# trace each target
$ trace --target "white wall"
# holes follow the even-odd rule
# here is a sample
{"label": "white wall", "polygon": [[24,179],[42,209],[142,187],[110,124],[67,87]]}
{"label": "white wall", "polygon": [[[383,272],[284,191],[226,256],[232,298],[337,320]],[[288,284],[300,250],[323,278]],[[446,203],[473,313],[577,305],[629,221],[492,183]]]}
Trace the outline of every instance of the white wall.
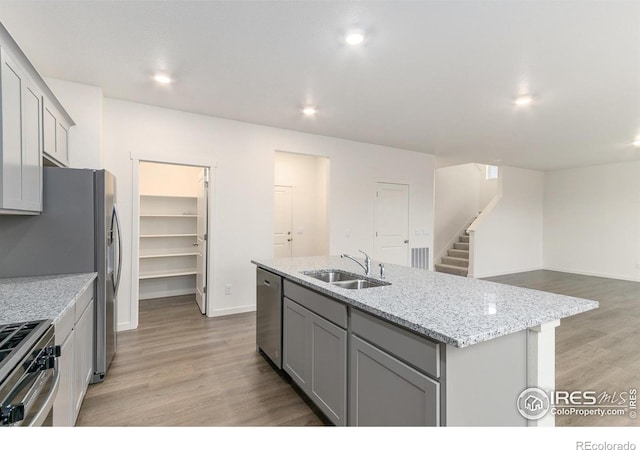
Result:
{"label": "white wall", "polygon": [[539,269],[543,268],[543,216],[544,176],[543,172],[501,166],[499,171],[498,194],[469,229],[471,238],[470,276],[479,278]]}
{"label": "white wall", "polygon": [[640,281],[640,161],[605,165],[546,172],[545,177],[544,216],[544,264],[546,269],[623,279]]}
{"label": "white wall", "polygon": [[199,193],[201,189],[198,184],[197,181],[203,169],[199,167],[141,162],[139,170],[139,195],[160,195],[187,196],[196,197]]}
{"label": "white wall", "polygon": [[[103,143],[106,168],[117,176],[123,226],[124,230],[132,230],[132,204],[130,196],[132,185],[132,163],[129,153],[136,152],[173,159],[186,158],[215,163],[214,186],[215,193],[212,238],[213,267],[211,275],[213,316],[255,309],[255,267],[249,262],[253,258],[272,258],[274,160],[275,150],[287,151],[328,157],[330,161],[330,188],[329,205],[330,254],[353,253],[359,249],[372,252],[374,234],[373,225],[376,182],[383,181],[410,184],[410,228],[421,231],[412,237],[412,247],[432,247],[433,217],[433,157],[426,154],[220,119],[106,98],[103,103]],[[137,314],[131,299],[131,232],[125,232],[123,276],[118,306],[118,329],[137,327]],[[232,284],[232,295],[224,295],[224,284]]]}
{"label": "white wall", "polygon": [[478,165],[482,172],[479,181],[479,206],[478,210],[483,211],[495,196],[497,192],[498,178],[486,180],[486,165]]}
{"label": "white wall", "polygon": [[327,214],[327,158],[283,152],[275,152],[274,181],[275,185],[293,187],[292,211],[292,239],[292,256],[303,256],[328,255],[329,249],[329,244],[326,212]]}
{"label": "white wall", "polygon": [[77,123],[69,130],[70,168],[84,168],[99,169],[103,168],[102,143],[102,105],[103,97],[101,88],[45,77],[45,81],[72,118]]}
{"label": "white wall", "polygon": [[434,254],[435,262],[439,262],[441,256],[445,255],[447,250],[453,243],[457,242],[461,229],[469,224],[470,219],[478,216],[479,212],[483,210],[495,196],[497,191],[497,179],[486,180],[486,165],[470,163],[461,165],[445,166],[435,170],[435,192],[434,213],[435,217]]}
{"label": "white wall", "polygon": [[456,240],[460,230],[468,224],[471,218],[477,216],[479,209],[479,190],[480,178],[484,176],[476,164],[465,164],[440,168],[435,171],[434,231],[434,252],[435,262],[439,262],[442,255],[450,246],[452,239]]}

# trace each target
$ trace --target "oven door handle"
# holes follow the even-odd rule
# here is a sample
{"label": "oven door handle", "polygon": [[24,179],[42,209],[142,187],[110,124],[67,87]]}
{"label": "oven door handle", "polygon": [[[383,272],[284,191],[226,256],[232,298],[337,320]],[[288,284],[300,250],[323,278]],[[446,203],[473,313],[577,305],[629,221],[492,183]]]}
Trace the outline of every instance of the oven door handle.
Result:
{"label": "oven door handle", "polygon": [[43,404],[40,410],[36,413],[31,421],[27,426],[41,426],[44,422],[53,406],[59,386],[60,382],[60,374],[58,358],[55,358],[54,363],[54,368],[53,381],[50,389],[46,399]]}

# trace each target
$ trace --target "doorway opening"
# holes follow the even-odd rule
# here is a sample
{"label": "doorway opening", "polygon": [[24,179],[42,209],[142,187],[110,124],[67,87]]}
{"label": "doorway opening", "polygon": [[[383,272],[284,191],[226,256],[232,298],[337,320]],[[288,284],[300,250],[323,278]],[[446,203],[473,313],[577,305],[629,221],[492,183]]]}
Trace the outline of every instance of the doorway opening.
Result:
{"label": "doorway opening", "polygon": [[170,297],[179,297],[186,302],[193,302],[202,314],[206,314],[207,298],[208,227],[209,196],[209,168],[205,167],[140,161],[138,180],[139,208],[138,295],[139,301],[150,301]]}
{"label": "doorway opening", "polygon": [[274,170],[274,221],[273,250],[274,257],[307,256],[327,256],[329,252],[328,201],[329,177],[329,158],[276,151]]}
{"label": "doorway opening", "polygon": [[409,185],[405,184],[378,182],[376,186],[375,219],[375,231],[374,254],[375,259],[385,262],[407,266],[409,262]]}

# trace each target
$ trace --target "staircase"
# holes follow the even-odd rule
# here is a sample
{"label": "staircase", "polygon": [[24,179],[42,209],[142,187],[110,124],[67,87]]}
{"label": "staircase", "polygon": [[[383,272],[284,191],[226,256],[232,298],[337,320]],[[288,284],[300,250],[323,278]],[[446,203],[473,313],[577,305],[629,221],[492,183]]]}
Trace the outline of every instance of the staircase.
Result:
{"label": "staircase", "polygon": [[435,270],[438,272],[442,272],[466,277],[468,275],[469,257],[469,237],[466,231],[464,235],[459,236],[458,242],[454,243],[452,248],[447,251],[447,256],[442,256],[442,262],[434,264]]}

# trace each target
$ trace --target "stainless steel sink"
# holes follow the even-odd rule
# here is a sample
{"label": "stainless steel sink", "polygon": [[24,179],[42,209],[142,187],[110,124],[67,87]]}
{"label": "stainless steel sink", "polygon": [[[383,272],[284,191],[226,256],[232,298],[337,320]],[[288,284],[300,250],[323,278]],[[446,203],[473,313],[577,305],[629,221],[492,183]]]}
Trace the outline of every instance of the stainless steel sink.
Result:
{"label": "stainless steel sink", "polygon": [[319,270],[302,272],[303,274],[322,281],[326,282],[335,286],[347,289],[360,289],[390,285],[390,283],[374,279],[337,269],[331,269],[329,270]]}
{"label": "stainless steel sink", "polygon": [[342,271],[334,270],[329,271],[316,271],[302,272],[306,275],[316,279],[330,283],[347,281],[358,280],[364,279],[364,277],[351,273]]}
{"label": "stainless steel sink", "polygon": [[356,279],[358,280],[342,281],[330,283],[336,286],[341,287],[347,289],[360,289],[390,285],[390,283],[375,280],[363,279]]}

